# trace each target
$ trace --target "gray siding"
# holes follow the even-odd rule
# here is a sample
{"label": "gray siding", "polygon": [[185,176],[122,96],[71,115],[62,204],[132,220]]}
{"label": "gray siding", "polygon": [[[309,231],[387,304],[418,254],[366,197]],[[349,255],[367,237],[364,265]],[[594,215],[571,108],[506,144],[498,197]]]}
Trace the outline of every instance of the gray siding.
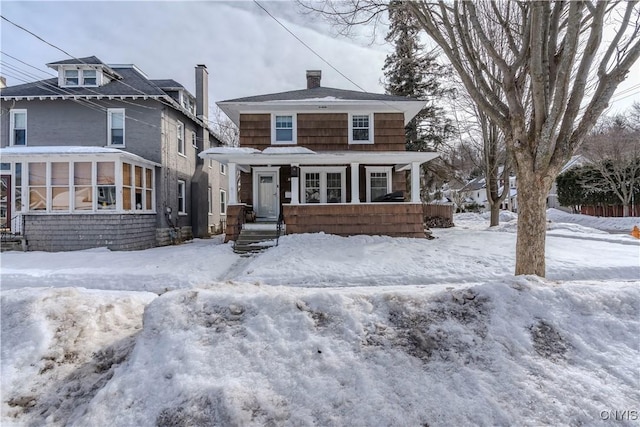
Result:
{"label": "gray siding", "polygon": [[25,214],[24,220],[25,237],[30,251],[60,251],[79,250],[98,247],[106,247],[113,250],[133,250],[144,249],[156,246],[155,214],[125,215],[33,215]]}

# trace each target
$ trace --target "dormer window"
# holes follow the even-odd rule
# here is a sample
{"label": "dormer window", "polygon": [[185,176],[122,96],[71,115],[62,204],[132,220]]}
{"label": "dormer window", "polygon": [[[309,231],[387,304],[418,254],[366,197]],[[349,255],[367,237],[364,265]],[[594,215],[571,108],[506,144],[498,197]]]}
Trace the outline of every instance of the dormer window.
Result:
{"label": "dormer window", "polygon": [[67,69],[69,70],[64,70],[64,85],[67,86],[78,86],[79,82],[79,70],[73,70]]}
{"label": "dormer window", "polygon": [[96,70],[82,70],[82,85],[85,86],[96,86],[97,84]]}
{"label": "dormer window", "polygon": [[97,69],[90,69],[75,68],[71,69],[64,69],[62,72],[62,87],[71,87],[75,86],[86,87],[86,86],[93,87],[98,86],[99,78]]}

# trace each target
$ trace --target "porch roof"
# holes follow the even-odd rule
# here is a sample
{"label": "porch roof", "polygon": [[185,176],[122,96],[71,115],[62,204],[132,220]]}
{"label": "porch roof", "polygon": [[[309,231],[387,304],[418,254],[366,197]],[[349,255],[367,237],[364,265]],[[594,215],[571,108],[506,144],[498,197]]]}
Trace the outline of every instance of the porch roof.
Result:
{"label": "porch roof", "polygon": [[89,158],[105,158],[112,159],[116,158],[153,166],[161,166],[160,164],[143,158],[135,154],[116,148],[81,146],[12,146],[8,147],[0,148],[0,157],[2,162],[17,161],[33,161],[39,158],[76,158],[80,157]]}
{"label": "porch roof", "polygon": [[293,164],[300,165],[341,165],[353,163],[376,165],[388,165],[392,164],[407,165],[416,162],[422,164],[434,159],[440,155],[434,152],[381,151],[328,151],[316,152],[304,147],[270,147],[262,151],[253,148],[237,147],[215,147],[202,151],[199,156],[205,159],[213,159],[224,164],[231,163],[242,165],[289,165]]}

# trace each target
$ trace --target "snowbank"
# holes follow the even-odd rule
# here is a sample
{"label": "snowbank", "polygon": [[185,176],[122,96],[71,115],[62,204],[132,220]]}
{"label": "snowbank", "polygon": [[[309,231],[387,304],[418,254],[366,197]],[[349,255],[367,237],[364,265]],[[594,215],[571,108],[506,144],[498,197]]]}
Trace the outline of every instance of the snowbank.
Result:
{"label": "snowbank", "polygon": [[[413,286],[381,292],[379,288],[320,290],[244,285],[168,292],[150,302],[144,314],[144,329],[137,336],[132,350],[128,339],[113,335],[111,342],[79,341],[70,347],[83,355],[66,360],[60,355],[82,330],[87,319],[111,331],[113,320],[99,316],[79,317],[72,309],[67,317],[42,317],[40,328],[55,332],[63,326],[65,339],[46,340],[30,362],[35,366],[23,375],[21,389],[14,384],[8,390],[15,406],[3,407],[3,425],[11,425],[12,416],[24,411],[16,420],[39,425],[122,425],[151,426],[200,425],[287,426],[314,425],[378,426],[383,425],[588,425],[599,422],[602,410],[634,409],[640,397],[637,386],[640,295],[639,282],[599,284],[587,282],[558,286],[535,279],[521,278],[442,292]],[[15,313],[27,300],[37,312],[61,290],[41,291],[39,301],[29,296],[3,303],[3,326],[6,308]],[[59,354],[48,371],[46,354]],[[22,322],[13,324],[17,334],[27,332]],[[31,387],[33,401],[20,400]],[[73,308],[71,304],[58,306],[60,313]],[[66,377],[69,383],[50,380]],[[125,337],[137,330],[131,326]],[[87,301],[81,292],[78,300]],[[9,365],[19,362],[8,358]]]}

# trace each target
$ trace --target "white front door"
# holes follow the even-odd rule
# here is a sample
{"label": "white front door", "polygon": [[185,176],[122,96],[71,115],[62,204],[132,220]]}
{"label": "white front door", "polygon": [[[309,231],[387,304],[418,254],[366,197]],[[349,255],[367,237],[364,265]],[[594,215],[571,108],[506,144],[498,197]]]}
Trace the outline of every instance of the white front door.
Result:
{"label": "white front door", "polygon": [[258,219],[269,220],[277,220],[279,212],[279,197],[278,174],[277,170],[272,170],[266,171],[254,170],[254,210]]}

